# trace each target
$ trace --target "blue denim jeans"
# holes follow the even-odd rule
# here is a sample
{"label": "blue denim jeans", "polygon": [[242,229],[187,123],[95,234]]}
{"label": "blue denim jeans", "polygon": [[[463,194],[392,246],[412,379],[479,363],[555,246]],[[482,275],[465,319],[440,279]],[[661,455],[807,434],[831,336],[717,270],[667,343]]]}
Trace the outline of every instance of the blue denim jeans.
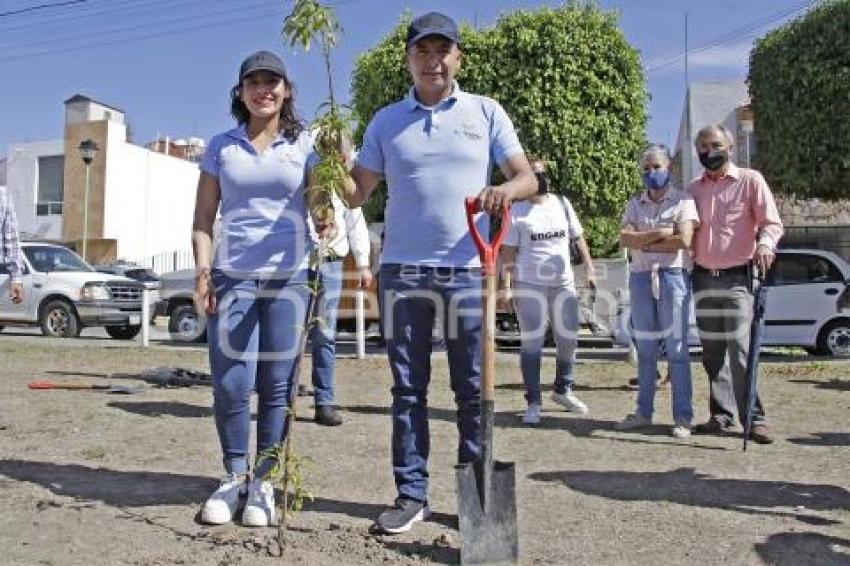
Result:
{"label": "blue denim jeans", "polygon": [[672,410],[674,422],[690,424],[693,418],[692,399],[692,387],[688,343],[688,333],[691,289],[689,276],[686,271],[676,268],[661,268],[659,272],[659,300],[653,297],[651,285],[651,272],[630,273],[629,284],[631,299],[631,318],[638,355],[638,379],[637,414],[649,418],[653,416],[656,385],[656,370],[660,340],[664,340],[671,382]]}
{"label": "blue denim jeans", "polygon": [[[214,413],[226,472],[243,474],[247,472],[251,421],[250,396],[255,389],[258,396],[257,421],[257,454],[274,447],[285,437],[284,424],[299,351],[300,340],[310,296],[307,271],[301,269],[288,279],[234,279],[214,269],[212,276],[217,298],[217,312],[208,318],[208,343],[213,385]],[[255,476],[263,476],[274,462],[266,460],[255,468]]]}
{"label": "blue denim jeans", "polygon": [[525,398],[529,404],[541,404],[542,400],[540,386],[541,357],[547,328],[547,323],[551,323],[556,345],[556,368],[554,384],[554,393],[564,394],[572,388],[574,381],[575,352],[577,347],[578,319],[578,299],[573,286],[545,286],[521,282],[517,282],[514,300],[520,329],[521,348],[520,353],[520,364],[525,390]]}
{"label": "blue denim jeans", "polygon": [[335,340],[338,309],[342,286],[343,261],[327,261],[322,264],[319,276],[322,284],[321,290],[317,297],[317,306],[316,315],[323,322],[311,326],[309,336],[311,344],[312,368],[312,384],[314,388],[314,398],[316,406],[325,405],[332,405],[334,401],[334,373],[336,344]]}
{"label": "blue denim jeans", "polygon": [[480,452],[481,364],[481,335],[482,323],[480,270],[471,269],[409,266],[387,264],[381,266],[379,277],[382,321],[393,381],[392,394],[392,458],[394,478],[399,495],[427,502],[428,488],[427,462],[430,448],[427,395],[431,367],[430,362],[432,331],[436,315],[442,323],[450,372],[450,381],[457,407],[457,427],[459,432],[458,463],[474,461]]}

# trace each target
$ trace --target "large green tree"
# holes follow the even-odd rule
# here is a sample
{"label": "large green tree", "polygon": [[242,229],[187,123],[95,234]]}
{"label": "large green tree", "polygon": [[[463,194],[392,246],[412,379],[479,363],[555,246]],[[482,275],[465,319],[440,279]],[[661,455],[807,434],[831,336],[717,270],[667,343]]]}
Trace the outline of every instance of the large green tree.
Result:
{"label": "large green tree", "polygon": [[845,198],[850,194],[850,0],[823,2],[804,16],[771,32],[757,42],[750,56],[749,87],[755,119],[756,152],[754,156],[754,166],[761,170],[773,188],[782,193],[830,199]]}
{"label": "large green tree", "polygon": [[[572,2],[556,9],[522,10],[503,15],[492,28],[477,30],[465,25],[461,30],[461,45],[464,57],[458,81],[465,90],[494,98],[502,104],[514,122],[526,151],[546,160],[554,185],[572,200],[585,226],[594,255],[606,255],[616,249],[616,236],[623,205],[639,186],[637,159],[645,142],[646,90],[638,53],[630,46],[617,26],[617,15],[589,4]],[[409,16],[405,16],[396,28],[384,40],[358,58],[352,84],[353,106],[360,123],[354,138],[360,142],[367,123],[378,109],[402,98],[411,84],[404,60],[404,39]],[[367,204],[367,215],[374,220],[382,215],[385,195],[382,190]]]}

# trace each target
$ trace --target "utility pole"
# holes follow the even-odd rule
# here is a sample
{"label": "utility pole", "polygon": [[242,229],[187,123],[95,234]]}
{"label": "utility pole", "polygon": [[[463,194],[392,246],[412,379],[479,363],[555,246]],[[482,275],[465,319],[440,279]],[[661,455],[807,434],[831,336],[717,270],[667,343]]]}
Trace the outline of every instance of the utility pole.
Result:
{"label": "utility pole", "polygon": [[685,147],[682,148],[682,156],[681,171],[683,184],[693,177],[693,172],[691,168],[694,150],[693,145],[691,127],[691,114],[690,101],[689,78],[689,39],[688,34],[689,30],[688,13],[686,12],[684,18],[684,69],[685,91]]}

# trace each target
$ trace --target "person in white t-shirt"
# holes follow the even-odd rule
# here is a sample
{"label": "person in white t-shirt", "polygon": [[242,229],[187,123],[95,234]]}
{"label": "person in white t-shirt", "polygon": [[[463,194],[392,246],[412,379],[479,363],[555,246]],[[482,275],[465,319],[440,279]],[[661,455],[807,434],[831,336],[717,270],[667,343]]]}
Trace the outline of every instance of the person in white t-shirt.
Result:
{"label": "person in white t-shirt", "polygon": [[538,193],[529,200],[515,203],[511,211],[511,223],[502,249],[503,271],[503,291],[500,308],[508,310],[512,301],[519,321],[521,344],[520,363],[528,406],[523,416],[523,422],[532,425],[539,424],[542,402],[540,383],[541,356],[548,323],[551,323],[556,345],[556,371],[552,401],[570,411],[582,414],[588,413],[588,407],[573,392],[575,357],[578,329],[578,302],[570,258],[570,240],[575,237],[586,270],[588,286],[595,286],[595,275],[592,261],[583,233],[583,229],[569,200],[562,196],[549,193],[549,182],[543,162],[537,158],[528,158],[538,180]]}

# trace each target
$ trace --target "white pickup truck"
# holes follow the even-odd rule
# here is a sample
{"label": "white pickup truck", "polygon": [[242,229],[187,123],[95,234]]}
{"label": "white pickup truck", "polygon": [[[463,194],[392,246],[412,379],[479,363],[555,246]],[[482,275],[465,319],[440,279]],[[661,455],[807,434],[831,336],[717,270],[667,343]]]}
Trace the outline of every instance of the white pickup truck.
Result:
{"label": "white pickup truck", "polygon": [[142,284],[125,277],[97,272],[79,256],[69,249],[52,243],[22,242],[24,269],[23,273],[24,301],[16,305],[9,300],[8,277],[0,287],[0,330],[4,326],[39,326],[46,337],[76,337],[84,327],[102,326],[112,338],[126,340],[134,338],[140,332],[142,309]]}

